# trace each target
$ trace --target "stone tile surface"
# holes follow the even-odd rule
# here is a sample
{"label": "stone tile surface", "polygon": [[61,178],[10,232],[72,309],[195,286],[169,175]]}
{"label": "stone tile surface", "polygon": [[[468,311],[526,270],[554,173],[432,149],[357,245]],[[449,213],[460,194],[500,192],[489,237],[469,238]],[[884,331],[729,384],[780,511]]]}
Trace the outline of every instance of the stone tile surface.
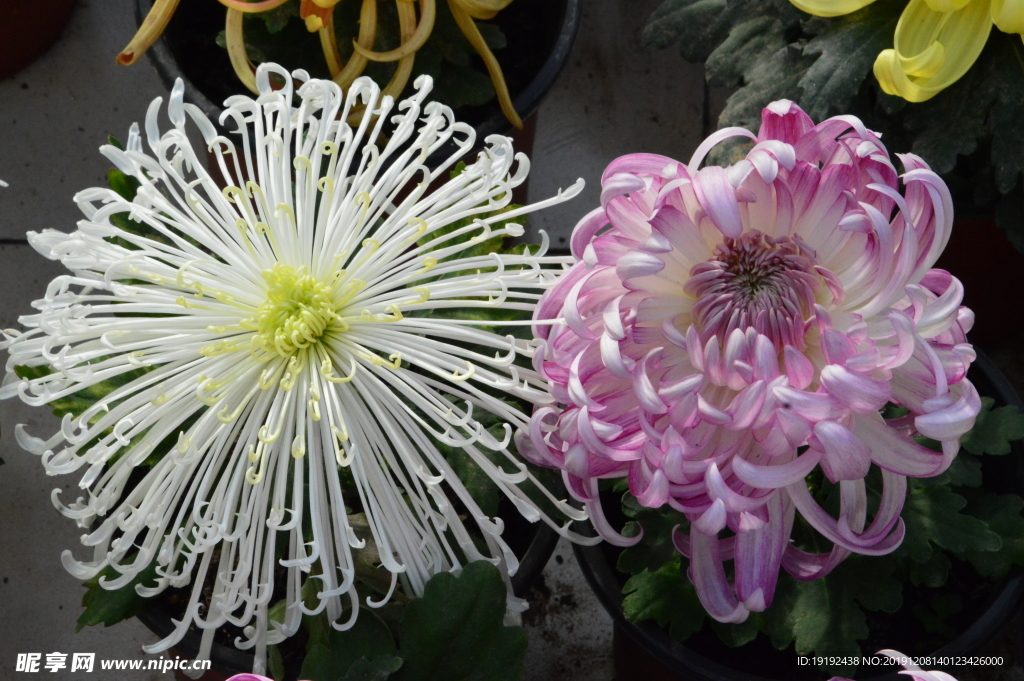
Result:
{"label": "stone tile surface", "polygon": [[530,608],[522,615],[529,642],[529,653],[526,665],[526,672],[520,681],[553,681],[557,680],[610,681],[614,676],[612,664],[612,622],[585,580],[568,541],[563,539],[559,543],[542,576],[529,594]]}
{"label": "stone tile surface", "polygon": [[661,0],[609,0],[585,3],[581,28],[567,67],[538,111],[537,135],[531,160],[530,199],[534,202],[548,197],[582,177],[588,185],[578,198],[531,216],[528,231],[547,230],[554,248],[568,248],[568,239],[577,221],[599,204],[601,174],[608,163],[621,155],[640,152],[661,154],[685,161],[704,137],[703,106],[703,67],[685,62],[675,48],[650,51],[639,47],[638,31]]}
{"label": "stone tile surface", "polygon": [[47,228],[72,229],[81,215],[71,198],[76,191],[103,183],[108,165],[95,150],[111,135],[124,140],[133,121],[143,121],[150,100],[167,92],[146,58],[128,68],[115,65],[115,56],[130,39],[135,30],[135,0],[79,0],[68,26],[59,41],[38,61],[10,79],[0,82],[0,177],[11,185],[0,194],[0,239],[22,238],[26,231]]}

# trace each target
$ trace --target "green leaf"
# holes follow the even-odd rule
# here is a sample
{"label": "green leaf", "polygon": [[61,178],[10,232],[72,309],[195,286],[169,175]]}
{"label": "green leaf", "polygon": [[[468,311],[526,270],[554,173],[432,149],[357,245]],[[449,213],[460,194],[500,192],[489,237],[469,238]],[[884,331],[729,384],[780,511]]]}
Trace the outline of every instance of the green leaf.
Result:
{"label": "green leaf", "polygon": [[268,33],[273,34],[281,32],[292,18],[298,18],[300,15],[300,2],[297,0],[288,0],[287,2],[273,9],[260,12],[255,15],[264,21]]}
{"label": "green leaf", "polygon": [[390,655],[383,655],[372,660],[362,657],[355,661],[341,681],[384,681],[404,664],[402,658]]}
{"label": "green leaf", "polygon": [[688,523],[682,514],[667,507],[660,509],[651,509],[640,506],[628,492],[623,499],[623,510],[635,521],[627,523],[623,530],[623,534],[628,537],[636,536],[642,526],[644,534],[643,540],[621,552],[617,562],[617,569],[633,576],[645,570],[653,572],[679,555],[672,541],[672,531],[675,526],[683,524],[685,529]]}
{"label": "green leaf", "polygon": [[806,56],[818,55],[817,59],[800,80],[799,84],[803,91],[799,104],[814,121],[820,121],[832,115],[846,112],[851,101],[858,92],[866,77],[870,76],[874,62],[882,50],[892,47],[895,26],[906,3],[902,0],[885,0],[872,5],[832,23],[805,45],[803,52]]}
{"label": "green leaf", "polygon": [[[869,557],[853,556],[842,563],[829,575],[821,579],[808,582],[796,582],[791,608],[785,615],[785,625],[792,630],[797,655],[808,655],[815,653],[831,656],[858,656],[862,653],[857,641],[866,638],[869,632],[862,608],[894,613],[902,604],[902,584],[891,575],[894,568],[893,560],[883,557]],[[852,677],[853,667],[825,666],[830,673]]]}
{"label": "green leaf", "polygon": [[1000,578],[1006,574],[1012,565],[1024,566],[1024,519],[1021,512],[1024,507],[1024,499],[1016,495],[985,493],[970,500],[964,511],[987,524],[988,528],[1001,538],[1001,545],[997,551],[968,551],[963,555],[975,568],[979,574],[985,577]]}
{"label": "green leaf", "polygon": [[725,624],[711,619],[711,625],[722,642],[731,647],[741,647],[753,641],[757,636],[762,625],[760,613],[752,613],[744,622],[736,624]]}
{"label": "green leaf", "polygon": [[996,99],[991,110],[989,128],[992,134],[991,159],[997,188],[1002,195],[1010,192],[1018,183],[1018,179],[1024,168],[1024,156],[1020,152],[1024,147],[1024,118],[1021,114],[1024,109],[1024,46],[1018,36],[1005,34],[993,30],[989,43],[996,56],[991,59],[987,77],[995,83]]}
{"label": "green leaf", "polygon": [[[493,517],[497,515],[500,500],[503,495],[495,483],[479,464],[474,461],[469,453],[460,447],[452,447],[445,455],[446,460],[484,514]],[[480,447],[479,454],[486,457],[498,466],[502,466],[505,456],[500,452]],[[503,436],[503,431],[500,427],[492,426],[486,430],[500,441]]]}
{"label": "green leaf", "polygon": [[919,586],[923,585],[929,588],[937,588],[943,586],[947,580],[951,564],[949,559],[942,551],[933,551],[928,560],[923,563],[918,563],[913,560],[909,562],[908,576],[912,584]]}
{"label": "green leaf", "polygon": [[515,681],[522,673],[527,644],[525,631],[520,627],[506,627],[503,622],[506,608],[506,588],[497,568],[484,561],[476,561],[465,566],[458,577],[446,572],[435,575],[427,584],[423,596],[410,602],[399,626],[399,636],[404,663],[395,677],[396,681]]}
{"label": "green leaf", "polygon": [[974,454],[1004,455],[1011,452],[1010,442],[1024,438],[1024,416],[1016,406],[1009,405],[993,409],[994,402],[993,398],[983,397],[982,402],[982,409],[977,418],[974,427],[961,440],[961,447]]}
{"label": "green leaf", "polygon": [[628,580],[623,588],[623,610],[628,620],[635,622],[652,619],[663,627],[668,627],[671,636],[681,642],[701,629],[706,615],[692,584],[684,574],[679,556],[662,565],[656,570],[645,569]]}
{"label": "green leaf", "polygon": [[906,536],[896,555],[908,556],[918,563],[926,563],[930,558],[933,545],[957,554],[998,551],[1001,546],[1000,536],[991,531],[984,521],[962,512],[968,501],[945,486],[926,486],[911,478],[909,493],[901,515],[906,525]]}
{"label": "green leaf", "polygon": [[268,654],[267,663],[270,674],[274,681],[284,681],[286,672],[282,656],[277,645],[269,645],[267,648]]}
{"label": "green leaf", "polygon": [[747,74],[752,72],[766,54],[772,54],[787,46],[785,36],[786,26],[775,17],[752,15],[749,19],[736,23],[720,46],[709,56],[705,65],[708,84],[723,87],[735,87],[741,84]]}
{"label": "green leaf", "polygon": [[974,456],[964,451],[960,451],[943,475],[951,486],[962,486],[975,488],[981,486],[982,480],[981,462]]}
{"label": "green leaf", "polygon": [[[355,625],[347,631],[341,632],[329,627],[319,629],[317,637],[311,635],[306,655],[300,673],[300,679],[311,681],[337,681],[343,678],[358,660],[365,657],[372,660],[397,654],[397,650],[391,634],[386,625],[368,609],[361,609]],[[327,620],[325,616],[314,618],[306,616],[307,625],[315,619]]]}
{"label": "green leaf", "polygon": [[135,585],[151,583],[156,577],[156,561],[153,561],[128,584],[116,590],[106,590],[100,584],[100,580],[113,580],[121,575],[112,567],[107,567],[96,576],[84,583],[86,592],[82,600],[84,611],[77,620],[76,633],[86,626],[91,626],[102,623],[106,626],[111,626],[121,621],[133,617],[141,611],[146,600],[136,592]]}
{"label": "green leaf", "polygon": [[[977,139],[987,133],[987,113],[995,97],[995,90],[985,76],[984,69],[975,66],[958,81],[931,99],[907,109],[906,124],[909,129],[918,131],[911,150],[922,157],[936,173],[943,174],[952,170],[957,163],[958,155],[970,155],[977,147]],[[954,129],[957,134],[950,134]]]}
{"label": "green leaf", "polygon": [[108,186],[128,201],[134,199],[138,189],[141,185],[140,181],[134,177],[126,175],[121,171],[117,169],[110,169],[107,176]]}

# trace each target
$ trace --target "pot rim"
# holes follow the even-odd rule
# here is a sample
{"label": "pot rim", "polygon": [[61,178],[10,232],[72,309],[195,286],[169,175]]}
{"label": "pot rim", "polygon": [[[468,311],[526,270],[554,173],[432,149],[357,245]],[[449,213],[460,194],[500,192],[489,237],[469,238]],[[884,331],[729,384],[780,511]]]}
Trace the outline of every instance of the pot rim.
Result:
{"label": "pot rim", "polygon": [[[557,79],[569,58],[581,21],[583,0],[545,0],[551,2],[559,2],[564,5],[559,31],[547,59],[528,86],[514,98],[513,103],[523,121],[532,116]],[[212,122],[219,124],[219,118],[223,109],[201,92],[181,70],[164,36],[162,36],[147,50],[147,55],[165,86],[170,90],[177,78],[181,78],[185,86],[184,101],[197,105]],[[494,134],[508,135],[513,128],[499,109],[475,127],[478,147],[487,136]],[[136,0],[136,23],[141,24],[153,4],[153,0]],[[482,106],[497,106],[496,100]]]}
{"label": "pot rim", "polygon": [[[611,616],[616,626],[644,651],[670,670],[694,681],[782,681],[735,670],[708,658],[671,638],[668,632],[649,620],[637,623],[628,622],[623,612],[621,588],[613,567],[608,563],[599,545],[591,546],[574,545],[573,550],[586,580],[602,605]],[[980,648],[1004,628],[1024,603],[1024,570],[1015,567],[1002,580],[1002,586],[985,611],[957,637],[930,655],[933,657],[967,655]],[[997,399],[997,404],[1013,405],[1024,411],[1024,404],[1008,380],[989,357],[976,348],[977,356],[969,371],[972,381],[986,386],[980,393]],[[906,676],[893,671],[857,681],[905,681]],[[1016,441],[1012,446],[1018,461],[1018,472],[1024,452],[1024,445]],[[943,665],[931,665],[939,669]]]}

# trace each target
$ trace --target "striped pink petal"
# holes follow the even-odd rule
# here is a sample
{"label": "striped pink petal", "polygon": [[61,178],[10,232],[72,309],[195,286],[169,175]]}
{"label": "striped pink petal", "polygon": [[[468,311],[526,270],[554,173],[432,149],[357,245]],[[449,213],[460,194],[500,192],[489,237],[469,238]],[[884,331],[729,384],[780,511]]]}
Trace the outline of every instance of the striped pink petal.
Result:
{"label": "striped pink petal", "polygon": [[[709,614],[722,621],[740,621],[770,604],[780,568],[803,580],[825,576],[851,553],[879,555],[897,548],[905,530],[899,516],[906,494],[906,476],[933,476],[948,468],[981,405],[965,374],[975,355],[965,336],[974,319],[962,304],[963,286],[946,272],[932,268],[949,238],[953,208],[948,189],[918,156],[903,155],[904,175],[900,175],[879,138],[854,117],[840,116],[815,124],[794,102],[779,101],[764,109],[758,135],[734,127],[717,131],[696,149],[687,165],[649,153],[615,159],[603,176],[602,205],[580,221],[570,245],[577,261],[540,300],[536,368],[558,403],[538,408],[524,441],[529,459],[562,468],[572,495],[585,502],[599,532],[619,545],[625,542],[600,515],[596,479],[625,476],[641,505],[668,505],[686,514],[690,528],[672,537],[678,549],[690,558],[690,576]],[[745,159],[730,168],[700,167],[713,146],[733,136],[756,141]],[[794,514],[800,513],[833,547],[819,555],[788,544]],[[805,478],[818,469],[840,488],[840,513],[831,516],[809,490]],[[883,490],[877,510],[869,511],[864,481],[873,465],[882,469]],[[894,421],[884,421],[879,410],[892,401],[911,413]],[[941,441],[943,452],[932,451],[913,441],[918,433]]]}

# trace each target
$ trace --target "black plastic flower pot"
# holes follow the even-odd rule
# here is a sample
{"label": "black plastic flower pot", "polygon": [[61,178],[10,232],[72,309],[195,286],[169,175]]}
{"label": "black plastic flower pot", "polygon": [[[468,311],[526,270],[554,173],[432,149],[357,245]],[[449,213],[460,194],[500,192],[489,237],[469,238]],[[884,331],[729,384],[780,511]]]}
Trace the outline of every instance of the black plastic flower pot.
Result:
{"label": "black plastic flower pot", "polygon": [[[519,569],[511,579],[514,592],[518,597],[524,597],[540,575],[554,551],[559,535],[543,522],[531,523],[520,516],[510,504],[503,503],[499,512],[505,523],[505,530],[502,536],[520,559]],[[252,672],[253,654],[215,641],[210,654],[211,668],[200,681],[222,681],[233,675]],[[175,627],[173,620],[179,616],[169,610],[164,599],[159,597],[149,600],[137,618],[156,635],[162,638],[171,634]],[[193,626],[175,646],[172,652],[183,658],[196,659],[200,650],[201,633]],[[287,681],[296,681],[302,658],[296,657],[286,660]],[[294,638],[301,647],[302,630]],[[188,592],[187,586],[184,592],[187,600]]]}
{"label": "black plastic flower pot", "polygon": [[[676,642],[666,630],[651,621],[631,622],[624,616],[622,590],[628,576],[616,570],[615,563],[621,549],[604,543],[592,547],[575,546],[574,551],[586,579],[603,606],[613,618],[616,628],[616,679],[623,681],[642,678],[646,681],[793,681],[794,656],[792,650],[776,651],[763,636],[741,648],[730,648],[720,642],[708,626],[685,643]],[[1003,579],[990,585],[987,601],[978,607],[979,615],[953,639],[931,654],[933,658],[976,655],[1005,628],[1024,602],[1024,571],[1015,568]],[[980,354],[970,368],[969,377],[981,395],[994,398],[996,406],[1010,405],[1024,406],[1007,379],[986,355]],[[1024,446],[1015,441],[1010,456],[996,458],[1001,467],[993,477],[1005,483],[996,492],[1021,494],[1024,490]],[[858,668],[857,679],[868,681],[899,681],[908,678],[897,673],[898,667],[886,667],[886,673],[880,673],[880,667]],[[809,678],[824,679],[829,675],[810,664],[802,670]],[[990,472],[986,463],[984,486],[990,486]],[[610,499],[605,509],[617,508],[617,499]],[[929,653],[903,650],[906,654],[921,655]],[[930,668],[943,668],[943,664],[933,664]]]}
{"label": "black plastic flower pot", "polygon": [[[535,112],[561,72],[571,52],[580,21],[583,0],[516,0],[489,22],[498,26],[508,39],[508,47],[494,51],[504,73],[515,108],[524,121]],[[185,101],[195,104],[215,122],[222,110],[219,104],[228,94],[249,94],[234,74],[226,50],[216,45],[216,38],[224,23],[224,6],[213,0],[182,0],[163,36],[147,52],[160,77],[169,89],[178,77],[185,83]],[[479,144],[490,134],[509,134],[512,129],[495,99],[483,105],[461,107],[455,111],[457,119],[474,126]],[[140,23],[152,6],[154,0],[136,0],[137,19]]]}

